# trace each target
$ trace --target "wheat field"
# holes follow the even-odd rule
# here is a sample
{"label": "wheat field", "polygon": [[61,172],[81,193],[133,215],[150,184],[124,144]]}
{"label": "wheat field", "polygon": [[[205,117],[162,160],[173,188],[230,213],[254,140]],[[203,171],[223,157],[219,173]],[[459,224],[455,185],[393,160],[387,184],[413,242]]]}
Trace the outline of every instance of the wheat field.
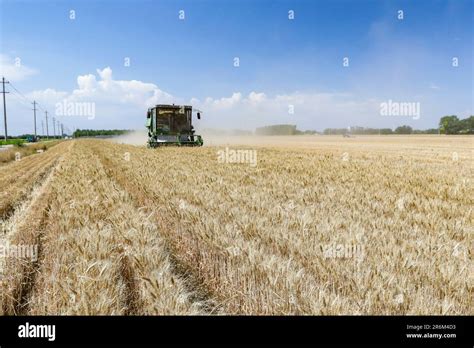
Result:
{"label": "wheat field", "polygon": [[[284,315],[303,314],[326,315],[356,314],[473,314],[474,269],[473,264],[473,138],[468,136],[371,136],[351,138],[323,136],[212,139],[203,148],[167,148],[153,149],[103,140],[85,139],[64,141],[41,153],[1,165],[0,184],[1,245],[5,255],[0,258],[0,310],[3,315],[37,314],[197,315],[228,314]],[[19,245],[37,246],[36,257],[13,257],[4,250]]]}

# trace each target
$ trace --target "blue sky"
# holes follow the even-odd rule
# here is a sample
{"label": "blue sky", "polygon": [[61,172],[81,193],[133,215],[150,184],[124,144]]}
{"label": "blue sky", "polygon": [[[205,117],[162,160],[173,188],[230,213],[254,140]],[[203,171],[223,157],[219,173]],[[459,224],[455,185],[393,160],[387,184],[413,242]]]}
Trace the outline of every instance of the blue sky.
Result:
{"label": "blue sky", "polygon": [[[53,115],[59,101],[95,103],[96,117],[58,116],[64,123],[81,128],[142,128],[147,106],[161,102],[191,103],[205,112],[201,127],[251,128],[274,123],[293,123],[303,130],[353,126],[393,127],[406,123],[416,128],[436,127],[440,116],[457,113],[461,118],[473,114],[473,2],[468,0],[444,1],[321,0],[317,1],[205,1],[127,1],[23,1],[1,0],[1,72],[30,100],[35,99]],[[31,126],[31,111],[14,95],[8,95],[10,133],[26,133]],[[418,102],[421,106],[421,117],[380,116],[380,104],[389,100],[400,102]],[[343,57],[349,57],[349,67],[343,67]],[[397,10],[403,10],[404,19],[397,19]],[[453,56],[458,58],[459,66],[452,67]],[[185,20],[179,20],[179,10],[184,10]],[[239,57],[240,67],[234,67],[234,57]],[[125,57],[130,57],[130,66],[124,66]],[[294,11],[294,20],[287,18],[290,10]],[[70,10],[75,10],[75,19],[70,19]]]}

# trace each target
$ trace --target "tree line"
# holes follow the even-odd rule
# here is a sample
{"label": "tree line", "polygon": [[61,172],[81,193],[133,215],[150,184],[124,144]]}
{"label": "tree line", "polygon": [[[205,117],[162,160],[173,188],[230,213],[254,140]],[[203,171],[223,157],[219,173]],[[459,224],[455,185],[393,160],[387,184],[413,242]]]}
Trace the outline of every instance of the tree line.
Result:
{"label": "tree line", "polygon": [[293,135],[300,134],[298,133],[301,132],[296,129],[296,125],[283,124],[279,125],[273,125],[256,128],[256,132],[255,130],[256,135]]}
{"label": "tree line", "polygon": [[463,119],[459,119],[455,114],[450,116],[445,116],[440,119],[439,125],[441,133],[446,134],[474,134],[474,116],[470,116],[469,118]]}
{"label": "tree line", "polygon": [[441,117],[439,124],[439,128],[433,128],[422,130],[414,129],[410,126],[406,125],[399,126],[394,129],[390,128],[372,128],[355,126],[346,128],[326,128],[322,133],[314,130],[308,130],[304,131],[298,130],[296,125],[287,124],[273,125],[256,128],[255,134],[260,135],[290,135],[313,134],[338,135],[350,134],[363,135],[371,135],[410,134],[474,134],[474,116],[471,116],[465,119],[460,119],[455,115]]}
{"label": "tree line", "polygon": [[403,125],[398,127],[393,130],[390,128],[372,128],[360,127],[338,128],[329,128],[324,130],[322,134],[329,135],[341,135],[345,134],[368,135],[376,135],[407,134],[437,134],[440,132],[437,128],[422,130],[413,129],[413,128],[407,125]]}
{"label": "tree line", "polygon": [[84,137],[105,136],[113,136],[122,135],[127,133],[131,131],[129,130],[122,130],[118,129],[108,130],[102,130],[82,129],[78,129],[74,131],[73,136],[75,138],[80,137]]}
{"label": "tree line", "polygon": [[[434,128],[422,130],[414,129],[410,126],[406,125],[399,126],[394,129],[388,128],[372,128],[355,126],[346,128],[326,128],[322,133],[315,130],[306,130],[304,131],[298,130],[296,125],[286,124],[272,125],[256,128],[255,134],[260,135],[291,135],[314,134],[337,135],[351,134],[362,135],[371,135],[410,134],[474,134],[474,115],[464,119],[460,119],[455,115],[451,115],[442,117],[439,122],[439,128]],[[73,134],[74,137],[114,136],[125,134],[131,130],[121,130],[119,129],[107,130],[77,129]]]}
{"label": "tree line", "polygon": [[474,134],[474,115],[464,119],[460,119],[455,115],[441,117],[439,124],[439,128],[435,128],[423,130],[414,129],[407,125],[399,126],[393,130],[390,128],[369,128],[361,127],[339,128],[329,128],[324,130],[322,134],[360,134],[362,135],[379,134],[385,135],[390,134],[456,134],[460,135],[463,134]]}

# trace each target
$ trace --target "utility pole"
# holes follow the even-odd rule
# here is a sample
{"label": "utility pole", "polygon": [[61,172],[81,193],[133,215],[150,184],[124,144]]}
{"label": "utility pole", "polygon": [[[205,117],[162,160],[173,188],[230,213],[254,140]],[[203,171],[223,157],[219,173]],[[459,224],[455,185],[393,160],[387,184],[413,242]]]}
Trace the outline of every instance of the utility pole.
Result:
{"label": "utility pole", "polygon": [[45,133],[44,130],[44,123],[42,119],[41,123],[42,127],[42,136],[43,138]]}
{"label": "utility pole", "polygon": [[52,118],[53,128],[53,138],[56,138],[56,121],[54,117]]}
{"label": "utility pole", "polygon": [[3,96],[4,114],[4,124],[5,136],[5,140],[6,142],[8,137],[7,126],[7,122],[6,107],[6,103],[5,94],[10,92],[6,92],[5,89],[5,83],[9,83],[7,80],[6,82],[4,77],[2,77],[2,82],[3,90],[2,92]]}
{"label": "utility pole", "polygon": [[58,119],[57,121],[57,125],[58,129],[57,127],[58,130],[59,138],[62,138],[62,134],[60,132],[61,127],[60,129],[60,123]]}
{"label": "utility pole", "polygon": [[61,125],[61,134],[63,137],[64,133],[64,128],[62,123]]}
{"label": "utility pole", "polygon": [[46,119],[46,129],[47,139],[49,139],[49,135],[48,122],[48,113],[49,112],[45,111]]}
{"label": "utility pole", "polygon": [[36,103],[37,105],[36,101],[32,101],[34,102],[32,103],[34,108],[33,107],[34,115],[34,133],[35,139],[37,138],[37,134],[36,121]]}

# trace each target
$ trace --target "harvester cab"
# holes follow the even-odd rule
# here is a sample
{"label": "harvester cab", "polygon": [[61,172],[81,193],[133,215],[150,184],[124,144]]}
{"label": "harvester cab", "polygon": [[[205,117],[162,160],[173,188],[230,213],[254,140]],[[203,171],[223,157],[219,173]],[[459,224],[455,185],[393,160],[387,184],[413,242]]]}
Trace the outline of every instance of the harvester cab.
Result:
{"label": "harvester cab", "polygon": [[[203,140],[200,135],[196,135],[192,123],[192,106],[182,105],[176,105],[157,105],[148,109],[146,126],[148,129],[148,146],[153,148],[161,146],[203,146]],[[200,111],[196,110],[198,120],[201,116]]]}

